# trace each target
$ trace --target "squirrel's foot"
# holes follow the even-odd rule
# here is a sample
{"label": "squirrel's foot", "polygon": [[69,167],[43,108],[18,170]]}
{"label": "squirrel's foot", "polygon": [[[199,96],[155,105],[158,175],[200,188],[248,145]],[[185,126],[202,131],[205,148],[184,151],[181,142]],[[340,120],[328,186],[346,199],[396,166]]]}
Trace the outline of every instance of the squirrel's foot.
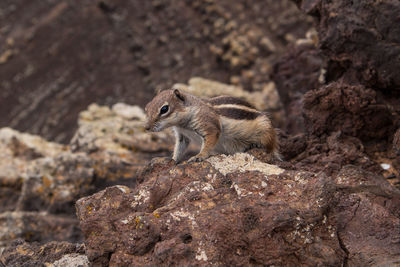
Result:
{"label": "squirrel's foot", "polygon": [[188,160],[189,164],[191,162],[199,162],[204,161],[207,157],[199,155],[196,155],[192,157]]}

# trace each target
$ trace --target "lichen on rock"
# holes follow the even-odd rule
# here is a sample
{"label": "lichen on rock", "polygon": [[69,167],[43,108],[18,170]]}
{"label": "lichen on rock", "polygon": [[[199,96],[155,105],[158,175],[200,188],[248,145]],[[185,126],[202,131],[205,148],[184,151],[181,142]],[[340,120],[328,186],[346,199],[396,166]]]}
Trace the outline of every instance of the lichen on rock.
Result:
{"label": "lichen on rock", "polygon": [[226,156],[228,155],[221,155],[217,157],[210,157],[207,161],[211,163],[214,168],[224,175],[237,171],[241,172],[252,171],[258,171],[266,175],[270,175],[273,174],[277,175],[281,174],[284,170],[280,168],[275,165],[267,164],[269,163],[264,163],[254,158],[253,156],[246,153],[235,153],[237,154]]}

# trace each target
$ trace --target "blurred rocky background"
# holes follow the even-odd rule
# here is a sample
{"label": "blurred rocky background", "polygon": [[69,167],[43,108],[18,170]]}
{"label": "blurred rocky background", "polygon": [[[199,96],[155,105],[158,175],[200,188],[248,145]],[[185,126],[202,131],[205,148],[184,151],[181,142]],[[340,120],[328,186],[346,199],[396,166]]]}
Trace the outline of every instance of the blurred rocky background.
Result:
{"label": "blurred rocky background", "polygon": [[68,143],[77,128],[78,113],[92,103],[107,105],[122,102],[143,106],[153,97],[155,90],[168,87],[177,82],[185,82],[190,78],[196,76],[239,85],[250,91],[259,91],[269,85],[274,60],[287,49],[287,45],[305,37],[306,32],[312,29],[312,19],[303,14],[291,1],[243,1],[167,0],[137,1],[111,0],[100,1],[84,0],[61,1],[45,0],[38,3],[22,0],[5,0],[0,3],[0,118],[0,125],[40,135],[49,140]]}
{"label": "blurred rocky background", "polygon": [[[399,266],[400,260],[400,132],[399,125],[400,3],[394,0],[338,1],[309,0],[219,1],[208,0],[132,1],[113,0],[103,1],[47,1],[2,0],[0,4],[0,116],[0,196],[0,266],[164,266],[169,265],[208,266],[212,264],[226,266]],[[143,107],[154,95],[155,91],[173,85],[202,97],[228,94],[245,99],[271,115],[274,125],[278,127],[283,161],[273,161],[260,148],[230,156],[219,155],[200,163],[174,165],[169,159],[174,142],[170,132],[148,133],[143,130]]]}

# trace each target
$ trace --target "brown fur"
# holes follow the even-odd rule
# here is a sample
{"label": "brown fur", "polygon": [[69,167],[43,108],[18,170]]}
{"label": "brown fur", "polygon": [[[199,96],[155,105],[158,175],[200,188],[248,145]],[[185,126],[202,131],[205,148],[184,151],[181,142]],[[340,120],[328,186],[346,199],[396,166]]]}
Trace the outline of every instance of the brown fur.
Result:
{"label": "brown fur", "polygon": [[[147,129],[153,131],[160,131],[169,127],[174,127],[176,138],[173,160],[180,161],[185,151],[191,140],[195,141],[200,138],[201,147],[200,152],[195,156],[190,159],[190,161],[201,161],[213,154],[220,153],[230,154],[244,151],[252,147],[263,147],[270,153],[277,157],[279,157],[276,133],[267,115],[258,111],[245,101],[236,98],[223,96],[207,100],[203,100],[190,94],[174,89],[176,90],[166,90],[159,93],[145,108],[148,120],[146,126]],[[168,112],[161,114],[160,111],[162,107],[168,105]]]}

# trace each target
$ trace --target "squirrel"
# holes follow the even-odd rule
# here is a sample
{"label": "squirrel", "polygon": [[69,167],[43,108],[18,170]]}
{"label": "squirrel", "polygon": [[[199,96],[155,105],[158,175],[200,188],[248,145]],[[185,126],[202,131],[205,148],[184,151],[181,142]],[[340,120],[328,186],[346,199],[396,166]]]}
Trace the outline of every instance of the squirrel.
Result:
{"label": "squirrel", "polygon": [[190,158],[188,162],[198,161],[202,161],[212,155],[219,154],[232,154],[236,152],[242,152],[255,147],[264,148],[279,160],[278,144],[277,135],[267,114],[258,111],[250,104],[242,99],[229,96],[220,96],[208,99],[203,99],[177,89],[163,90],[159,93],[146,105],[145,110],[147,117],[146,130],[156,132],[170,127],[174,130],[176,141],[172,159],[177,163],[181,161],[188,146],[191,141],[201,144],[200,152],[196,155]]}

